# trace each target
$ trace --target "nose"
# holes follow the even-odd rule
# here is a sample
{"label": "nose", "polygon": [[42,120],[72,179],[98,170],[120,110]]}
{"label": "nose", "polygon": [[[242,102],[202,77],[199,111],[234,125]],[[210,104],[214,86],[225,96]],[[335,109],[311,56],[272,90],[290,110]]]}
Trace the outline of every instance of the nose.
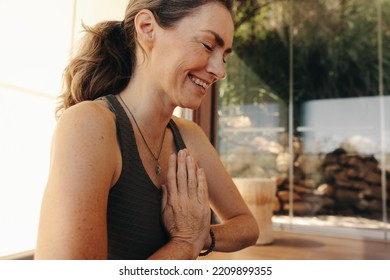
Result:
{"label": "nose", "polygon": [[225,65],[223,59],[224,59],[222,55],[219,55],[216,53],[210,57],[208,63],[207,67],[207,71],[213,75],[219,80],[225,78],[226,76],[226,70]]}

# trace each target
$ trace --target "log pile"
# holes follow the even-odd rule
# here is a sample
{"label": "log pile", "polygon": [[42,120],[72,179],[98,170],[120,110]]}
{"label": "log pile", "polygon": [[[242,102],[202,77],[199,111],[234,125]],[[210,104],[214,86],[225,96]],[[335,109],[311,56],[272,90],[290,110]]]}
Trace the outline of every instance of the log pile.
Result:
{"label": "log pile", "polygon": [[[289,193],[290,180],[286,179],[279,181],[276,199],[274,205],[274,214],[285,214],[289,212],[289,207],[290,195],[292,195],[294,215],[331,215],[335,214],[340,215],[353,215],[366,216],[372,218],[380,218],[382,215],[382,201],[381,172],[378,161],[372,156],[365,156],[348,154],[345,150],[340,148],[330,153],[325,155],[319,168],[321,177],[314,179],[307,179],[311,175],[305,173],[303,155],[299,155],[294,163],[293,193]],[[387,203],[389,209],[390,207],[390,172],[386,172],[387,190]]]}

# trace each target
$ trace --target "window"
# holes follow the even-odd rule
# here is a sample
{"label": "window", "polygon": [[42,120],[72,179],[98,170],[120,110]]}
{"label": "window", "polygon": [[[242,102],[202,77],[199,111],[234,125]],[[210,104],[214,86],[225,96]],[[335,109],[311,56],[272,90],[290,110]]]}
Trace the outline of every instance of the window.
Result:
{"label": "window", "polygon": [[[277,185],[276,195],[273,206],[275,226],[298,228],[302,225],[317,231],[381,239],[386,238],[389,227],[390,191],[390,128],[389,117],[390,99],[389,52],[382,48],[390,39],[389,35],[390,1],[385,1],[354,1],[337,1],[312,0],[308,1],[275,1],[268,5],[260,5],[249,9],[242,3],[238,3],[237,20],[238,27],[235,40],[235,52],[228,64],[228,77],[219,85],[218,96],[217,148],[222,159],[232,177],[248,177],[275,178]],[[257,15],[250,16],[253,9]]]}

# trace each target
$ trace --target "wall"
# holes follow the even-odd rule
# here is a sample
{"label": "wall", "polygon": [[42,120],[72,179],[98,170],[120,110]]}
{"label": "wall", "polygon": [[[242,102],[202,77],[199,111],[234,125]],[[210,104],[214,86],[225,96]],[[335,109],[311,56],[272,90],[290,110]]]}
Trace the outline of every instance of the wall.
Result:
{"label": "wall", "polygon": [[34,249],[37,235],[37,230],[41,200],[46,182],[49,164],[51,136],[55,127],[54,110],[57,97],[61,89],[62,72],[68,60],[72,45],[81,35],[81,22],[91,25],[101,20],[122,19],[128,1],[122,0],[113,2],[108,0],[93,1],[89,0],[59,0],[55,1],[45,0],[30,1],[26,0],[1,0],[0,5],[0,33],[2,37],[0,47],[0,127],[1,131],[0,144],[0,257],[22,251]]}

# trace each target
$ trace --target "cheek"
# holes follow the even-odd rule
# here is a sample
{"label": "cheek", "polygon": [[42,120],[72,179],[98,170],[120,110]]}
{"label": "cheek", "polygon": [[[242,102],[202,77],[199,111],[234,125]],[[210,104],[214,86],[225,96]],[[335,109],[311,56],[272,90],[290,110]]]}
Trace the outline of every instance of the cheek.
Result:
{"label": "cheek", "polygon": [[199,48],[193,50],[192,57],[195,60],[199,63],[207,63],[208,60],[210,56],[210,54],[206,52],[204,48],[203,47],[199,47]]}
{"label": "cheek", "polygon": [[181,68],[187,71],[198,71],[204,69],[207,65],[209,57],[209,56],[204,50],[194,49],[196,50],[188,51],[182,56],[181,61]]}
{"label": "cheek", "polygon": [[189,46],[187,45],[185,46],[181,46],[181,48],[160,49],[159,53],[154,56],[159,59],[156,60],[152,67],[155,74],[158,79],[164,83],[164,81],[172,84],[182,83],[186,78],[189,73],[195,71],[200,71],[206,67],[208,62],[209,56],[203,48],[199,47],[194,47],[193,45]]}
{"label": "cheek", "polygon": [[187,52],[183,52],[180,56],[177,56],[175,61],[167,61],[167,63],[169,63],[172,68],[171,69],[174,73],[174,75],[186,75],[191,72],[196,71],[198,71],[204,68],[207,64],[207,57],[203,56],[201,51],[185,51]]}

